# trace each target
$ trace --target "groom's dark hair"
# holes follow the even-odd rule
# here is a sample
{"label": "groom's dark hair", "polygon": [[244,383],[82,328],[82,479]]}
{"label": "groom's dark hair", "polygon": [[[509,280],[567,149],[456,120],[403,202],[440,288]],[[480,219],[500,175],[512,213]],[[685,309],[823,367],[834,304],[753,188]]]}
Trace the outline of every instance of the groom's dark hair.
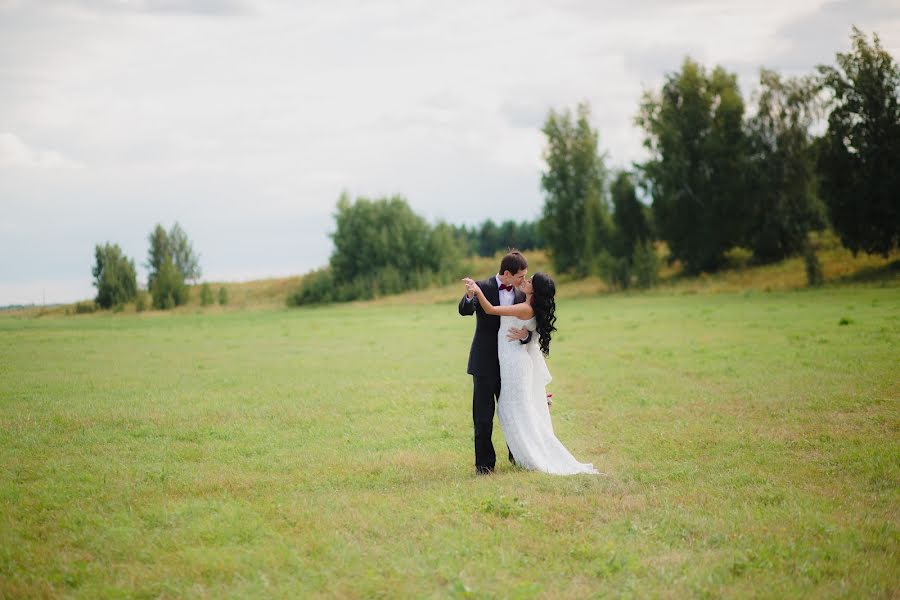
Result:
{"label": "groom's dark hair", "polygon": [[523,269],[527,269],[528,265],[527,261],[523,255],[516,249],[510,248],[508,253],[503,257],[500,264],[499,273],[502,274],[507,271],[514,275]]}

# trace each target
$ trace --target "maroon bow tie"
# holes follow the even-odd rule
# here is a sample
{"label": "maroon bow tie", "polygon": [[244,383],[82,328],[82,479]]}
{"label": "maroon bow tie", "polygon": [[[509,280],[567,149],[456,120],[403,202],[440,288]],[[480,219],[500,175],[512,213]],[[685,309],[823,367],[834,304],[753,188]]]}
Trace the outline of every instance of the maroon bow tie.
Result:
{"label": "maroon bow tie", "polygon": [[513,291],[513,287],[514,286],[501,284],[499,288],[501,292],[502,291]]}

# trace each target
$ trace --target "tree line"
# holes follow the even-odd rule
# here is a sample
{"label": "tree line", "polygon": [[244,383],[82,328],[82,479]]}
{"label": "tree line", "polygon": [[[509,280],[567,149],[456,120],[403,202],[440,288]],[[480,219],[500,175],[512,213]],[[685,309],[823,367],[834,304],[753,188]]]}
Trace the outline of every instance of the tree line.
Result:
{"label": "tree line", "polygon": [[[661,88],[644,92],[635,118],[650,158],[618,172],[607,169],[607,155],[599,153],[599,132],[590,125],[590,106],[584,102],[573,110],[550,110],[542,129],[546,139],[541,187],[545,198],[540,217],[535,222],[485,221],[477,226],[431,224],[414,212],[402,196],[351,199],[345,192],[337,201],[332,253],[327,266],[307,274],[288,300],[290,306],[364,299],[453,281],[465,255],[491,256],[512,246],[524,250],[546,247],[557,272],[580,276],[599,274],[615,287],[650,286],[656,281],[659,264],[655,241],[666,242],[670,261],[678,261],[686,274],[717,270],[725,264],[727,251],[737,246],[749,249],[755,261],[763,264],[804,252],[811,281],[822,271],[808,241],[808,232],[831,226],[850,251],[888,255],[900,242],[900,69],[875,34],[872,40],[854,27],[850,52],[837,54],[835,66],[820,65],[814,74],[790,78],[763,67],[750,112],[734,75],[720,66],[709,69],[687,57],[678,71],[668,74]],[[177,222],[168,232],[158,224],[149,237],[148,288],[154,308],[165,309],[187,302],[187,283],[200,277],[198,257]],[[97,245],[94,275],[99,307],[119,306],[139,296],[134,265],[115,244]],[[200,301],[212,303],[212,291],[204,284]]]}
{"label": "tree line", "polygon": [[475,255],[483,257],[490,257],[511,247],[524,251],[543,248],[546,242],[537,221],[527,221],[517,222],[513,220],[506,220],[499,224],[488,218],[477,226],[454,225],[450,226],[456,239],[460,242],[466,255]]}
{"label": "tree line", "polygon": [[[811,283],[821,278],[821,267],[808,240],[809,232],[831,226],[850,251],[887,254],[900,243],[900,71],[875,34],[871,43],[861,31],[853,27],[851,52],[837,54],[836,66],[819,66],[814,74],[792,78],[763,67],[750,115],[734,74],[719,66],[709,69],[688,57],[659,89],[645,91],[635,118],[650,158],[625,170],[611,172],[598,148],[599,134],[590,124],[590,106],[584,102],[573,110],[550,110],[542,129],[546,140],[541,186],[545,200],[536,222],[486,221],[476,228],[439,223],[433,227],[414,214],[401,196],[377,200],[340,198],[335,219],[334,250],[328,267],[310,274],[288,303],[299,304],[369,298],[451,279],[460,255],[488,256],[512,246],[524,250],[546,247],[557,271],[578,276],[599,274],[614,287],[649,286],[656,282],[659,264],[655,241],[667,244],[670,261],[678,261],[686,274],[714,271],[725,265],[727,252],[736,246],[748,249],[757,263],[769,263],[804,252]],[[821,135],[814,132],[824,118],[827,125]]]}
{"label": "tree line", "polygon": [[[900,244],[900,87],[900,69],[875,35],[872,42],[854,27],[851,52],[838,54],[835,66],[818,66],[815,74],[790,79],[762,68],[754,113],[749,118],[735,75],[718,66],[710,70],[687,57],[677,72],[668,75],[661,89],[644,93],[636,118],[651,158],[627,171],[609,174],[598,148],[598,132],[590,127],[590,106],[582,103],[574,112],[551,110],[543,128],[547,141],[544,157],[547,165],[541,183],[546,197],[540,223],[556,270],[581,275],[597,272],[619,286],[651,284],[655,277],[655,255],[651,245],[653,238],[667,242],[671,260],[680,262],[686,274],[717,270],[724,264],[727,251],[736,246],[748,247],[757,263],[773,262],[804,251],[808,257],[808,273],[815,273],[818,263],[807,242],[809,231],[831,226],[849,250],[886,255]],[[828,127],[818,136],[814,128],[824,116]],[[637,199],[639,194],[650,201],[649,208]]]}
{"label": "tree line", "polygon": [[[146,265],[148,271],[147,289],[152,307],[163,310],[186,304],[189,298],[189,284],[197,281],[201,275],[199,257],[185,232],[176,221],[168,231],[159,223],[148,236],[149,247]],[[134,302],[138,311],[145,309],[148,301],[138,286],[134,261],[126,256],[119,245],[107,242],[95,245],[95,262],[92,270],[93,284],[97,289],[95,304],[102,309],[119,308],[130,302]],[[207,282],[201,286],[200,300],[203,305],[213,304],[214,300],[212,289]],[[227,304],[227,291],[223,286],[218,293],[218,303]],[[79,304],[79,312],[89,312],[93,308]]]}

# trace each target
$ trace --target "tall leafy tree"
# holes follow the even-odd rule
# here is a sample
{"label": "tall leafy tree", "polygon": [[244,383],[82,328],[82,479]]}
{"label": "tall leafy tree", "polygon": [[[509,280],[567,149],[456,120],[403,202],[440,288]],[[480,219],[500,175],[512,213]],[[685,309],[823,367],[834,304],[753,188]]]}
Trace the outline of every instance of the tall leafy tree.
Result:
{"label": "tall leafy tree", "polygon": [[118,244],[107,243],[103,245],[95,245],[95,264],[92,270],[94,281],[93,285],[97,288],[96,302],[102,308],[109,308],[132,300],[137,294],[137,286],[135,266],[133,261],[125,256]]}
{"label": "tall leafy tree", "polygon": [[865,34],[854,26],[851,38],[853,47],[849,53],[837,53],[837,66],[818,66],[823,88],[831,93],[828,127],[820,146],[819,166],[822,196],[828,208],[832,224],[846,247],[855,253],[861,251],[886,255],[900,243],[900,124],[900,69],[889,53],[882,47],[876,33],[871,44]]}
{"label": "tall leafy tree", "polygon": [[152,289],[157,275],[166,259],[171,256],[168,234],[161,224],[157,224],[148,237],[149,247],[147,264],[145,265],[148,269],[148,289]]}
{"label": "tall leafy tree", "polygon": [[763,262],[772,262],[800,252],[805,245],[808,231],[824,226],[824,211],[817,194],[817,178],[811,131],[817,115],[816,86],[811,78],[782,79],[776,71],[761,69],[756,113],[747,123],[753,169],[749,184],[751,195],[745,239],[757,259]]}
{"label": "tall leafy tree", "polygon": [[686,271],[693,272],[716,269],[722,264],[726,250],[739,242],[745,212],[748,148],[743,126],[744,104],[734,75],[717,66],[711,73],[689,58],[685,58],[680,71],[669,75],[659,92],[648,91],[644,94],[636,121],[645,133],[644,144],[652,156],[641,167],[653,199],[652,206],[658,233],[668,244],[673,258],[681,260]]}
{"label": "tall leafy tree", "polygon": [[199,279],[202,273],[199,264],[199,256],[194,250],[191,242],[182,228],[179,223],[175,222],[168,233],[168,243],[175,267],[181,274],[185,281],[195,281]]}
{"label": "tall leafy tree", "polygon": [[603,195],[606,171],[603,158],[598,152],[598,132],[590,127],[590,107],[586,102],[578,105],[574,116],[567,108],[561,112],[550,111],[542,130],[546,137],[544,156],[547,170],[542,173],[541,184],[545,197],[541,221],[541,229],[555,267],[559,272],[571,272],[583,275],[590,271],[596,258],[594,254],[608,243],[609,231],[609,213]]}
{"label": "tall leafy tree", "polygon": [[181,226],[176,221],[168,232],[158,223],[148,237],[149,246],[147,263],[148,271],[148,289],[152,295],[154,308],[165,309],[187,303],[189,295],[186,281],[195,280],[200,277],[199,257],[194,251],[191,243]]}
{"label": "tall leafy tree", "polygon": [[155,280],[167,258],[171,260],[176,271],[183,281],[194,281],[200,278],[202,273],[199,264],[199,256],[194,250],[192,244],[187,235],[179,223],[175,222],[168,232],[158,223],[148,237],[149,245],[147,267],[149,272],[148,281],[148,288],[152,289]]}

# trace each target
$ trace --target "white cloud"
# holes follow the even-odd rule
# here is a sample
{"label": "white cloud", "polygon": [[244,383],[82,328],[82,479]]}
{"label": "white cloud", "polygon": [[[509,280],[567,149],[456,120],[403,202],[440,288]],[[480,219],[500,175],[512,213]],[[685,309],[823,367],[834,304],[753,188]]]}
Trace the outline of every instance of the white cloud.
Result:
{"label": "white cloud", "polygon": [[[253,2],[238,0],[44,0],[49,8],[67,11],[80,11],[101,14],[119,15],[128,13],[223,16],[253,14]],[[25,3],[12,0],[6,0],[13,5]],[[0,2],[0,8],[4,7]]]}

